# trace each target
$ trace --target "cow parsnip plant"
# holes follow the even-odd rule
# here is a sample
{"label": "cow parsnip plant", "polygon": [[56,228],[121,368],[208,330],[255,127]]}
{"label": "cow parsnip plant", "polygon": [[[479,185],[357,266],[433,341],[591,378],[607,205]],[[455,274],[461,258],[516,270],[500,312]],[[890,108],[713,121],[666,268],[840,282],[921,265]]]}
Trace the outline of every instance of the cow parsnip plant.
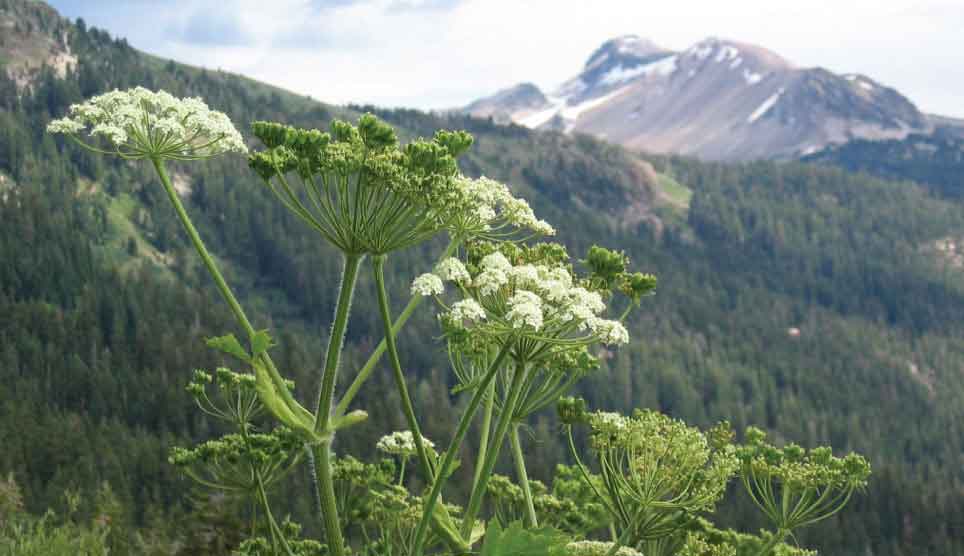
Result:
{"label": "cow parsnip plant", "polygon": [[[166,171],[167,161],[194,161],[249,149],[229,119],[201,101],[138,88],[93,97],[47,127],[92,151],[129,160],[149,160],[195,248],[246,336],[243,341],[230,334],[206,341],[246,370],[197,370],[187,388],[202,411],[225,424],[229,433],[189,448],[173,448],[169,460],[199,484],[254,503],[252,536],[238,547],[237,555],[419,555],[423,554],[720,556],[803,553],[782,543],[797,529],[836,514],[867,481],[870,466],[857,454],[836,459],[827,448],[773,447],[758,429],[749,429],[744,446],[734,444],[727,424],[704,432],[651,410],[638,410],[631,416],[589,411],[581,400],[563,397],[581,378],[599,368],[599,345],[613,349],[632,340],[625,320],[657,286],[655,276],[632,271],[624,254],[594,245],[581,260],[572,260],[564,246],[539,240],[556,232],[502,182],[460,175],[457,158],[472,146],[471,135],[446,130],[401,146],[391,126],[366,113],[356,124],[335,120],[327,132],[256,121],[251,129],[264,148],[248,155],[248,164],[277,200],[342,254],[342,275],[317,396],[306,408],[268,354],[273,343],[268,331],[255,329],[205,246]],[[411,399],[396,337],[425,297],[433,300],[459,394],[469,396],[452,437],[437,445],[422,435],[418,413]],[[385,458],[374,463],[331,453],[332,439],[368,416],[351,405],[386,352],[409,429],[386,433],[375,447]],[[366,259],[370,260],[384,337],[337,399],[341,354],[358,276]],[[559,466],[551,487],[529,479],[520,430],[532,415],[555,404],[565,427],[575,467]],[[323,538],[301,539],[300,525],[274,517],[268,492],[304,461],[310,468]],[[409,302],[398,316],[392,316],[384,277],[390,254],[444,234],[450,243],[425,273],[412,278]],[[776,530],[759,536],[715,529],[709,520],[729,481],[737,477]],[[462,506],[442,499],[470,427],[480,427],[470,496]],[[515,478],[495,474],[496,464],[508,442]],[[583,454],[572,435],[574,426],[588,427],[589,450]],[[411,491],[413,472],[428,488]]]}

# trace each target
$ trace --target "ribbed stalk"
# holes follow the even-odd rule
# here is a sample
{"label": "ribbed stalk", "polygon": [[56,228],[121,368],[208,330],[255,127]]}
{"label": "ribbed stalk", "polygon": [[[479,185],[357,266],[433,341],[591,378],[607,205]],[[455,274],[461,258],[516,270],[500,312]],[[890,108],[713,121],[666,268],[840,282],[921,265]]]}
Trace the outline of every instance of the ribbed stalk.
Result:
{"label": "ribbed stalk", "polygon": [[372,258],[374,276],[380,312],[383,324],[387,349],[397,389],[401,398],[404,413],[415,444],[421,471],[427,481],[434,481],[434,470],[422,441],[422,437],[398,354],[392,323],[387,293],[384,282],[384,273],[385,255],[377,255]]}
{"label": "ribbed stalk", "polygon": [[515,408],[526,373],[526,367],[524,362],[518,361],[509,392],[508,398],[503,406],[495,434],[490,444],[484,465],[480,475],[480,479],[473,490],[463,518],[463,523],[461,533],[463,537],[468,537],[470,533],[481,506],[490,477],[500,453],[501,447],[510,426]]}
{"label": "ribbed stalk", "polygon": [[[387,343],[384,337],[377,346],[340,399],[333,413],[335,417],[342,417],[347,411],[349,406],[359,391],[362,385],[368,380],[387,348]],[[392,326],[392,333],[397,335],[425,297],[417,295],[410,298],[408,303]],[[461,242],[459,238],[453,238],[441,256],[440,260],[447,258],[453,254]]]}
{"label": "ribbed stalk", "polygon": [[528,526],[534,528],[538,528],[538,522],[534,507],[534,503],[526,470],[518,432],[519,424],[514,424],[510,431],[510,442],[518,479],[522,488],[526,505]]}
{"label": "ribbed stalk", "polygon": [[484,412],[479,444],[479,448],[477,456],[474,475],[473,479],[472,488],[474,490],[479,481],[486,454],[491,428],[492,417],[494,409],[495,387],[494,382],[488,386],[488,395]]}
{"label": "ribbed stalk", "polygon": [[359,268],[364,256],[357,254],[343,254],[343,268],[338,298],[335,310],[335,314],[328,342],[322,380],[316,405],[316,432],[325,433],[330,421],[336,378],[346,330]]}
{"label": "ribbed stalk", "polygon": [[[416,556],[421,556],[425,539],[428,529],[428,524],[431,519],[442,489],[447,480],[452,467],[467,432],[483,398],[493,381],[512,346],[511,342],[506,342],[495,359],[487,370],[482,381],[477,387],[457,426],[456,432],[449,444],[426,503],[416,533],[410,553]],[[476,484],[479,476],[477,471],[476,478]]]}
{"label": "ribbed stalk", "polygon": [[329,554],[333,556],[344,556],[344,542],[337,508],[331,469],[331,462],[330,439],[317,446],[318,487],[321,503],[322,517],[325,528],[325,536]]}
{"label": "ribbed stalk", "polygon": [[229,305],[242,327],[249,336],[254,335],[255,331],[236,298],[220,272],[216,264],[206,248],[199,234],[194,226],[168,176],[162,162],[157,159],[152,159],[153,164],[182,224],[189,236],[195,248],[210,274],[215,281],[222,296]]}
{"label": "ribbed stalk", "polygon": [[[161,161],[155,158],[151,160],[157,173],[180,220],[195,248],[216,284],[221,294],[234,313],[238,321],[249,337],[254,335],[255,331],[243,310],[208,251],[179,198]],[[318,470],[322,511],[326,526],[326,536],[331,556],[344,556],[343,543],[335,503],[327,442],[321,446],[324,450],[325,455]],[[265,353],[260,356],[272,372],[277,375],[276,368],[269,354]],[[266,512],[270,512],[270,508],[266,507]],[[265,497],[264,504],[268,504]]]}

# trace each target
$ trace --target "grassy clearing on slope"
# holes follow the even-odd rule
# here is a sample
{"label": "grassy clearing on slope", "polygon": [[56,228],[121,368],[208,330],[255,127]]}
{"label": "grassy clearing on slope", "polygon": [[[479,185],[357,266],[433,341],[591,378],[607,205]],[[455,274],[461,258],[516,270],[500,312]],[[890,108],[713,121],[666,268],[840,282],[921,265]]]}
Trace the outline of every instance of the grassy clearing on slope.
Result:
{"label": "grassy clearing on slope", "polygon": [[131,271],[138,265],[141,259],[146,258],[162,269],[167,269],[171,262],[171,256],[157,250],[144,236],[142,232],[135,223],[139,215],[140,207],[136,200],[126,193],[115,196],[105,196],[108,208],[108,219],[112,232],[105,246],[109,254],[124,274]]}
{"label": "grassy clearing on slope", "polygon": [[658,174],[657,185],[660,196],[671,205],[685,211],[688,209],[693,195],[692,190],[680,183],[670,176],[665,174]]}

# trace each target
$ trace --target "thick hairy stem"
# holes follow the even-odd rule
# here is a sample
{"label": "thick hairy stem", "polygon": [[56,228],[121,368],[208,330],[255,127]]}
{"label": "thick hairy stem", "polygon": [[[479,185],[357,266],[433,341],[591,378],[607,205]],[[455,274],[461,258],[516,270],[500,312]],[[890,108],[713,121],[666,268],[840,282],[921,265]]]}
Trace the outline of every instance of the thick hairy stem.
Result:
{"label": "thick hairy stem", "polygon": [[538,521],[535,511],[533,499],[527,474],[522,450],[519,437],[519,424],[514,424],[510,431],[510,442],[512,449],[512,453],[518,477],[524,496],[526,506],[528,525],[533,528],[538,528]]}
{"label": "thick hairy stem", "polygon": [[[354,254],[345,254],[340,289],[326,353],[326,358],[316,407],[316,431],[326,433],[330,423],[332,402],[340,357],[359,269],[363,256]],[[317,460],[314,451],[310,452],[309,466],[314,476],[315,495],[325,527],[326,539],[330,555],[341,556],[343,552],[343,537],[335,497],[331,465],[331,437],[317,447]]]}
{"label": "thick hairy stem", "polygon": [[322,517],[325,528],[325,537],[329,555],[334,556],[344,556],[344,542],[337,508],[331,469],[331,461],[330,440],[317,445],[318,490],[321,503]]}
{"label": "thick hairy stem", "polygon": [[412,547],[409,553],[415,556],[421,556],[429,522],[431,519],[441,491],[447,480],[453,464],[460,449],[465,436],[480,405],[494,379],[511,348],[511,341],[507,341],[487,370],[460,419],[455,433],[447,448],[429,496],[423,510],[423,514],[418,525]]}
{"label": "thick hairy stem", "polygon": [[409,394],[403,370],[401,366],[393,331],[388,298],[384,282],[384,273],[385,255],[375,255],[372,262],[380,312],[383,324],[387,349],[397,389],[401,398],[404,413],[410,430],[414,439],[419,462],[420,470],[427,481],[434,481],[434,467],[427,454],[415,413],[414,407]]}
{"label": "thick hairy stem", "polygon": [[343,268],[338,299],[335,310],[335,314],[328,343],[324,368],[316,406],[316,432],[323,433],[327,431],[331,416],[335,384],[349,316],[359,268],[364,256],[357,254],[344,254]]}
{"label": "thick hairy stem", "polygon": [[[384,337],[346,390],[334,411],[335,417],[342,417],[347,411],[349,406],[359,391],[362,385],[366,382],[387,349],[387,343]],[[396,336],[425,297],[422,296],[413,296],[392,326],[392,331]],[[452,255],[462,241],[457,238],[453,238],[440,258],[441,261]]]}
{"label": "thick hairy stem", "polygon": [[468,537],[471,531],[481,506],[489,480],[501,450],[501,447],[510,426],[515,408],[526,373],[526,367],[524,362],[518,361],[506,402],[503,406],[495,433],[490,445],[483,468],[480,474],[480,479],[473,490],[464,515],[461,533],[463,537]]}

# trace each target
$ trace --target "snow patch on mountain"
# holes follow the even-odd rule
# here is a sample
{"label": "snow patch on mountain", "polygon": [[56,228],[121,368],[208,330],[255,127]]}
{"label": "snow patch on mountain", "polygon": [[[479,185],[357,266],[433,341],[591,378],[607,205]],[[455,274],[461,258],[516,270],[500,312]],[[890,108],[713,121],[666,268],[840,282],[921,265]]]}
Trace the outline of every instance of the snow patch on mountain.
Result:
{"label": "snow patch on mountain", "polygon": [[677,55],[672,55],[658,61],[629,68],[625,68],[621,64],[608,71],[601,79],[600,83],[608,85],[621,83],[646,75],[669,76],[677,70]]}
{"label": "snow patch on mountain", "polygon": [[720,47],[714,60],[716,62],[723,62],[730,59],[734,59],[739,57],[740,51],[736,48],[730,45],[727,45]]}
{"label": "snow patch on mountain", "polygon": [[785,90],[782,86],[778,91],[769,97],[748,117],[747,122],[752,124],[769,111],[774,106],[785,91]]}

